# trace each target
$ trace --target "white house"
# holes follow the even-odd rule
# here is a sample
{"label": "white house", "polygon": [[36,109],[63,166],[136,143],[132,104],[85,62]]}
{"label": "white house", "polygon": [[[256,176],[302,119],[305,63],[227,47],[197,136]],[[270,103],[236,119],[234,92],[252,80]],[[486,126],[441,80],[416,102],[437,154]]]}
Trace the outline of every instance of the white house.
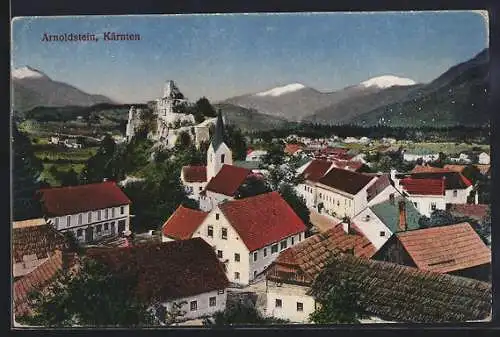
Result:
{"label": "white house", "polygon": [[106,181],[101,183],[73,186],[42,189],[38,191],[38,198],[41,203],[43,212],[47,222],[54,226],[54,228],[61,232],[71,231],[80,242],[90,242],[106,236],[111,236],[129,232],[130,215],[129,210],[131,202],[128,198],[115,182]]}
{"label": "white house", "polygon": [[419,154],[409,153],[405,150],[402,150],[403,156],[403,160],[411,162],[416,161],[420,159],[424,162],[429,162],[434,161],[439,159],[439,154],[437,153],[423,154]]}
{"label": "white house", "polygon": [[326,264],[335,249],[346,252],[351,251],[357,256],[369,258],[375,253],[376,249],[369,241],[354,229],[339,224],[325,233],[317,234],[308,238],[298,245],[287,249],[280,254],[266,273],[266,304],[263,315],[289,320],[296,323],[310,323],[309,316],[316,309],[317,303],[314,297],[309,294],[309,290],[319,266]]}
{"label": "white house", "polygon": [[49,143],[52,144],[58,145],[60,141],[60,138],[56,136],[51,136]]}
{"label": "white house", "polygon": [[267,155],[267,151],[263,150],[253,150],[249,152],[248,152],[245,160],[248,161],[260,161]]}
{"label": "white house", "polygon": [[252,281],[257,275],[261,273],[271,264],[281,251],[296,244],[305,238],[306,226],[282,197],[276,192],[271,192],[252,197],[220,203],[208,212],[187,209],[181,206],[176,211],[164,224],[162,230],[162,241],[185,239],[193,237],[201,237],[213,247],[220,260],[224,262],[229,281],[236,284],[245,285]]}
{"label": "white house", "polygon": [[187,193],[190,198],[197,200],[200,198],[200,194],[205,188],[207,184],[207,173],[206,166],[192,166],[184,166],[181,171],[181,181],[184,186]]}
{"label": "white house", "polygon": [[488,153],[484,152],[483,152],[479,154],[478,158],[478,162],[479,164],[488,165],[490,164],[490,155]]}
{"label": "white house", "polygon": [[307,207],[317,207],[317,189],[316,184],[333,166],[333,162],[325,160],[315,159],[307,163],[305,167],[301,167],[299,173],[303,178],[303,182],[296,186],[296,192],[305,199]]}
{"label": "white house", "polygon": [[[167,311],[171,314],[178,313],[173,321],[177,322],[213,316],[216,312],[225,310],[226,305],[228,281],[224,271],[223,266],[217,258],[212,248],[203,240],[199,238],[163,243],[153,243],[125,248],[99,249],[88,249],[87,256],[107,264],[111,269],[120,272],[125,265],[141,276],[137,285],[137,293],[146,303],[150,302],[150,308],[162,325],[166,324],[165,318]],[[121,259],[116,259],[111,257],[120,249]]]}

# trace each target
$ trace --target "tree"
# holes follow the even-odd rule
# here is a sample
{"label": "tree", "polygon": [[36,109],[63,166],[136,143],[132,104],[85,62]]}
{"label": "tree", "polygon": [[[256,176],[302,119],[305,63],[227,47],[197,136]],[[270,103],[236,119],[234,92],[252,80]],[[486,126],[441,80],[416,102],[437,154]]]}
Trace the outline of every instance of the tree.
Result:
{"label": "tree", "polygon": [[364,311],[361,303],[362,295],[356,284],[347,280],[340,280],[339,283],[333,285],[329,290],[325,297],[318,301],[320,305],[309,317],[310,321],[319,324],[346,323],[358,323]]}
{"label": "tree", "polygon": [[237,192],[236,199],[240,199],[258,195],[269,192],[271,191],[265,181],[260,177],[253,175],[248,176],[239,188]]}
{"label": "tree", "polygon": [[[194,108],[197,113],[202,115],[203,116],[211,118],[216,117],[217,115],[216,111],[209,101],[206,97],[202,97],[196,101],[195,104]],[[195,115],[196,117],[196,112]]]}
{"label": "tree", "polygon": [[85,259],[78,272],[63,271],[59,273],[45,291],[35,292],[29,295],[30,306],[34,314],[19,318],[20,323],[53,327],[69,327],[77,325],[97,327],[114,326],[129,327],[149,325],[154,324],[154,317],[148,311],[148,303],[144,302],[134,295],[137,282],[137,275],[129,275],[129,273],[113,273],[104,265],[89,259]]}
{"label": "tree", "polygon": [[244,137],[241,131],[237,128],[232,125],[226,125],[225,128],[226,130],[225,139],[224,139],[226,143],[231,150],[233,154],[233,158],[236,160],[245,160],[246,156],[247,149],[247,145]]}
{"label": "tree", "polygon": [[430,218],[425,216],[421,217],[418,222],[420,228],[426,228],[442,226],[453,224],[457,223],[452,215],[448,211],[436,209],[431,214]]}
{"label": "tree", "polygon": [[283,164],[285,161],[284,143],[271,143],[266,150],[267,150],[267,154],[263,157],[262,162],[263,160],[264,165],[272,165],[277,166]]}
{"label": "tree", "polygon": [[237,302],[235,305],[228,305],[225,311],[221,311],[214,314],[213,318],[207,318],[203,321],[203,325],[208,326],[223,326],[243,324],[283,324],[289,321],[272,317],[265,317],[252,305],[242,302]]}
{"label": "tree", "polygon": [[36,157],[32,146],[28,137],[18,129],[17,125],[14,123],[12,127],[12,167],[13,209],[13,216],[14,220],[22,220],[41,216],[40,204],[35,199],[35,193],[40,187],[40,175],[43,170],[43,166],[40,160]]}
{"label": "tree", "polygon": [[306,204],[305,199],[297,194],[293,186],[288,184],[283,184],[280,188],[279,192],[282,197],[290,206],[294,211],[301,219],[308,228],[311,228],[310,221],[310,211]]}
{"label": "tree", "polygon": [[79,177],[75,170],[72,167],[71,169],[67,171],[63,171],[58,174],[59,175],[58,179],[60,180],[61,184],[61,186],[75,186],[79,184]]}

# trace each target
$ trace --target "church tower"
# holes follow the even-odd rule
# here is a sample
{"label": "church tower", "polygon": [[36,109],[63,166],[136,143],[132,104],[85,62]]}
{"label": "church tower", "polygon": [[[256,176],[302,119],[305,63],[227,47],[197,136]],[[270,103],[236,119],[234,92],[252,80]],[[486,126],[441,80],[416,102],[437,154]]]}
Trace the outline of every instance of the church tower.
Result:
{"label": "church tower", "polygon": [[223,121],[222,112],[219,110],[215,127],[215,131],[213,136],[209,147],[207,153],[207,181],[210,181],[212,177],[216,176],[224,164],[231,165],[233,164],[232,153],[228,146],[224,142],[224,125]]}

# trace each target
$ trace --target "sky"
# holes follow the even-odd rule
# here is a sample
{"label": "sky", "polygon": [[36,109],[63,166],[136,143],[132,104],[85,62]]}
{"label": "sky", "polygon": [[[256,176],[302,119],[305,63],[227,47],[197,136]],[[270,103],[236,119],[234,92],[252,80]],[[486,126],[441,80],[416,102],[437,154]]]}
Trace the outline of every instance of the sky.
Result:
{"label": "sky", "polygon": [[[47,17],[17,18],[12,23],[11,67],[15,68],[27,65],[42,71],[54,80],[69,83],[89,93],[102,94],[122,103],[139,103],[160,97],[165,80],[174,80],[182,92],[192,101],[204,96],[215,102],[233,96],[263,91],[277,86],[298,82],[321,91],[331,91],[359,83],[373,77],[388,74],[410,78],[420,83],[430,82],[455,64],[468,60],[488,46],[488,29],[485,17],[476,12],[451,12],[436,12],[265,14],[130,16]],[[42,42],[43,33],[53,34],[68,33],[93,33],[102,38],[97,42]],[[102,41],[103,32],[140,33],[141,41]]]}

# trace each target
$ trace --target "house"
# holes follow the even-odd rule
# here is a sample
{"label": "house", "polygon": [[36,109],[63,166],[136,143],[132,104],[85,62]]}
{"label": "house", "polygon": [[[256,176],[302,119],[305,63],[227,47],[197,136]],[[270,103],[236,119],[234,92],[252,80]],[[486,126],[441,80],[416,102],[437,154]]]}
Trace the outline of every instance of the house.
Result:
{"label": "house", "polygon": [[106,236],[111,236],[129,232],[130,214],[130,200],[115,182],[105,181],[105,182],[74,186],[41,189],[36,193],[41,205],[44,216],[55,229],[61,232],[72,232],[78,241],[88,243]]}
{"label": "house", "polygon": [[485,165],[490,165],[490,155],[488,153],[484,152],[483,152],[478,155],[478,164]]}
{"label": "house", "polygon": [[233,161],[233,166],[250,170],[253,172],[251,173],[263,175],[268,173],[268,170],[266,169],[261,168],[262,162],[260,161]]}
{"label": "house", "polygon": [[292,155],[296,155],[301,152],[304,148],[304,146],[300,144],[287,143],[285,146],[284,150],[285,154]]}
{"label": "house", "polygon": [[421,215],[411,202],[402,196],[397,191],[387,199],[375,204],[371,204],[355,216],[352,220],[356,225],[358,230],[374,245],[376,249],[380,249],[391,237],[395,233],[410,230],[414,230],[419,228],[419,220]]}
{"label": "house", "polygon": [[51,136],[49,143],[52,144],[58,145],[60,141],[60,138],[57,136]]}
{"label": "house", "polygon": [[420,153],[410,153],[406,151],[408,150],[402,150],[403,156],[403,160],[405,161],[412,162],[416,161],[420,159],[424,162],[430,162],[435,161],[439,159],[439,154],[437,153],[428,153],[424,152]]}
{"label": "house", "polygon": [[[357,256],[369,258],[375,253],[375,247],[364,237],[357,232],[355,228],[348,228],[349,224],[340,224],[324,233],[313,235],[295,246],[284,250],[273,263],[271,268],[266,273],[266,304],[263,314],[265,315],[289,320],[293,322],[307,323],[310,314],[315,310],[316,300],[308,294],[309,286],[314,280],[315,276],[328,261],[335,251],[351,252]],[[293,275],[296,277],[288,278],[284,275]]]}
{"label": "house", "polygon": [[310,294],[317,299],[324,299],[333,284],[338,284],[342,282],[349,282],[360,291],[360,306],[365,309],[364,313],[367,317],[363,323],[388,322],[417,323],[433,323],[479,321],[490,321],[492,316],[492,291],[490,283],[445,274],[441,274],[392,263],[362,258],[348,254],[341,253],[331,257],[329,262],[316,277],[311,287]]}
{"label": "house", "polygon": [[303,179],[303,182],[297,185],[296,190],[298,194],[304,198],[308,207],[317,207],[317,191],[316,184],[322,176],[323,176],[327,173],[329,169],[333,167],[333,163],[326,160],[321,160],[315,159],[310,161],[300,174]]}
{"label": "house", "polygon": [[360,141],[360,140],[354,137],[347,137],[344,139],[344,143],[359,143]]}
{"label": "house", "polygon": [[67,250],[69,247],[69,243],[65,236],[55,229],[50,225],[45,223],[44,219],[32,219],[18,222],[14,222],[12,232],[12,239],[13,277],[16,278],[28,274],[45,262],[58,251]]}
{"label": "house", "polygon": [[184,239],[195,237],[201,237],[212,246],[220,260],[224,262],[229,282],[240,285],[246,285],[271,264],[281,251],[302,241],[305,237],[306,226],[284,199],[276,192],[270,192],[252,197],[224,202],[217,205],[209,212],[189,210],[181,206],[176,211],[165,223],[162,228],[163,240]]}
{"label": "house", "polygon": [[454,162],[463,163],[467,164],[470,163],[471,163],[471,161],[469,157],[466,153],[462,153],[457,157],[450,157],[449,159]]}
{"label": "house", "polygon": [[488,212],[490,209],[490,205],[482,204],[447,204],[447,209],[453,216],[458,217],[467,217],[477,221],[480,223],[484,222],[488,217]]}
{"label": "house", "polygon": [[14,321],[19,317],[31,314],[32,310],[30,306],[29,294],[35,291],[44,291],[56,277],[58,272],[69,269],[74,267],[77,260],[76,255],[72,252],[63,252],[57,249],[52,254],[34,269],[27,274],[15,280],[12,287],[13,293],[13,307]]}
{"label": "house", "polygon": [[470,196],[474,189],[473,183],[462,174],[458,172],[452,172],[442,171],[440,172],[429,172],[415,173],[411,174],[411,179],[432,179],[436,180],[439,179],[444,180],[445,184],[445,203],[461,203],[466,204],[469,196]]}
{"label": "house", "polygon": [[377,180],[377,177],[336,168],[331,168],[324,176],[320,178],[316,184],[317,192],[317,207],[319,212],[324,212],[336,217],[353,217],[367,206],[367,188]]}
{"label": "house", "polygon": [[263,150],[252,150],[247,153],[245,161],[260,161],[267,155],[267,151]]}
{"label": "house", "polygon": [[125,269],[138,276],[137,286],[133,291],[141,300],[151,304],[151,309],[155,311],[157,316],[161,321],[165,316],[165,311],[171,312],[176,308],[185,313],[179,320],[190,320],[210,316],[219,311],[223,311],[226,305],[228,281],[222,266],[210,245],[200,238],[162,243],[152,243],[124,248],[92,248],[87,251],[87,256],[108,266],[112,272],[118,273]]}
{"label": "house", "polygon": [[207,173],[206,166],[198,166],[193,165],[182,167],[181,172],[181,181],[189,197],[198,200],[202,191],[203,191],[206,186],[207,182]]}
{"label": "house", "polygon": [[315,235],[307,239],[295,247],[283,252],[283,256],[276,260],[266,273],[266,291],[267,295],[266,314],[290,319],[293,322],[308,322],[308,318],[333,285],[348,281],[359,289],[361,296],[361,305],[365,310],[363,323],[394,322],[425,323],[469,321],[491,319],[491,284],[485,282],[422,270],[392,263],[372,260],[367,258],[372,250],[364,251],[362,241],[352,244],[355,249],[332,249],[333,245],[324,244],[322,239]]}
{"label": "house", "polygon": [[78,143],[79,142],[75,139],[65,139],[63,143],[65,147],[70,148],[72,148],[77,149],[82,148],[82,144]]}
{"label": "house", "polygon": [[373,257],[373,259],[405,265],[428,271],[451,274],[486,281],[490,280],[491,268],[491,252],[468,222],[457,224],[395,233]]}

